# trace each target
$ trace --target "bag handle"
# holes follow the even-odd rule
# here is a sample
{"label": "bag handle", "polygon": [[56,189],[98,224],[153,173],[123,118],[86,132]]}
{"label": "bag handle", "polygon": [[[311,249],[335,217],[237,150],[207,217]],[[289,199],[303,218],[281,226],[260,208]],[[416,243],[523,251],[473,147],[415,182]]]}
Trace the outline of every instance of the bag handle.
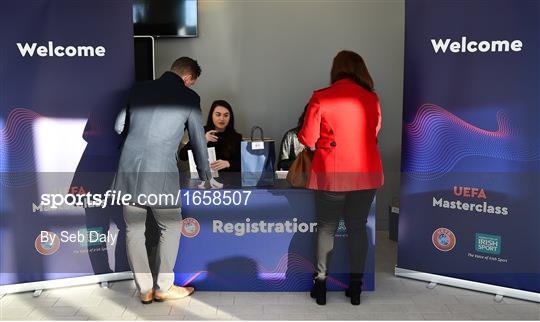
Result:
{"label": "bag handle", "polygon": [[259,130],[261,135],[260,137],[260,141],[264,141],[264,137],[263,130],[260,126],[253,126],[251,130],[251,141],[254,141],[254,136],[255,132],[257,129]]}

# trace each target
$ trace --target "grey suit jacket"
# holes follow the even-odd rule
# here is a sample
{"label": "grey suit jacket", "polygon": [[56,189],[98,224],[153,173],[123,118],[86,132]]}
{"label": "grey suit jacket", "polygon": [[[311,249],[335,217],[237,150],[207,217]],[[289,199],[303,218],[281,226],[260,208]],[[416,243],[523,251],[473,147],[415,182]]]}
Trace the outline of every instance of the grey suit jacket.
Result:
{"label": "grey suit jacket", "polygon": [[[152,194],[172,194],[176,197],[180,188],[180,179],[175,156],[185,129],[187,129],[193,147],[194,157],[199,175],[201,180],[209,180],[212,176],[209,166],[205,135],[202,123],[202,118],[200,106],[200,97],[192,90],[185,86],[183,80],[173,72],[166,72],[159,79],[135,84],[130,92],[127,107],[121,111],[116,120],[115,130],[125,136],[118,167],[112,189],[119,191],[123,194],[128,193],[133,196],[132,202],[137,203],[138,196],[143,194],[145,198]],[[180,198],[174,202],[161,200],[160,205],[148,205],[158,208],[175,208],[180,206]]]}

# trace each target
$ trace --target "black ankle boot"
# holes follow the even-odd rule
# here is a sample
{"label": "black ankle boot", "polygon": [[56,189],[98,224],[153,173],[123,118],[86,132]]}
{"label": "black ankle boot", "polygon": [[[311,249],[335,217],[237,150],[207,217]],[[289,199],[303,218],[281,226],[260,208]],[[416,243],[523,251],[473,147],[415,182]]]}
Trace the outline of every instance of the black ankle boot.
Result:
{"label": "black ankle boot", "polygon": [[326,303],[326,293],[327,291],[326,286],[326,282],[327,281],[314,278],[313,281],[313,286],[310,294],[312,298],[316,299],[316,303],[319,305],[325,305]]}
{"label": "black ankle boot", "polygon": [[363,274],[351,274],[351,280],[348,288],[345,292],[345,296],[350,297],[351,304],[354,305],[359,305],[360,303],[360,297],[362,289],[362,280]]}

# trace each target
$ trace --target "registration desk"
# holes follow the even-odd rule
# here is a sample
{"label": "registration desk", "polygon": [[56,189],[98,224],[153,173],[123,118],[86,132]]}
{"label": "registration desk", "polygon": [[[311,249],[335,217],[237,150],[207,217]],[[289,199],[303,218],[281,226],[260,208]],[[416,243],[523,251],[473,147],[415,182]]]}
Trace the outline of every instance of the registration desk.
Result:
{"label": "registration desk", "polygon": [[[275,186],[262,188],[227,188],[215,190],[197,190],[196,185],[184,186],[181,191],[183,220],[182,235],[175,270],[176,285],[195,285],[198,290],[219,291],[308,291],[312,284],[316,227],[313,190],[291,189],[285,180],[276,180]],[[120,206],[82,208],[78,207],[51,209],[38,206],[28,207],[28,196],[35,195],[35,184],[27,187],[13,187],[6,191],[9,201],[5,216],[0,216],[0,241],[5,249],[0,255],[0,292],[8,293],[130,278],[125,246],[125,224]],[[328,284],[329,289],[337,291],[346,287],[348,276],[346,227],[341,225],[336,234],[335,247]],[[374,278],[375,217],[373,203],[368,222],[369,250],[364,281],[364,290],[374,290]],[[71,182],[71,177],[52,174],[42,174],[41,182],[50,182],[53,187],[59,182]],[[104,242],[95,242],[84,238],[92,232],[113,237]],[[65,235],[75,237],[69,240],[61,240]],[[102,176],[105,183],[108,176]],[[42,240],[44,232],[47,240]],[[51,188],[42,191],[55,191]]]}
{"label": "registration desk", "polygon": [[[182,189],[182,201],[183,225],[178,257],[175,268],[175,284],[180,285],[194,285],[198,290],[211,291],[308,291],[312,285],[312,274],[314,270],[314,255],[316,232],[316,220],[314,202],[314,191],[289,188],[284,180],[278,180],[273,188],[252,188],[209,190]],[[336,234],[335,244],[331,265],[331,273],[327,282],[329,290],[341,290],[346,288],[348,280],[348,249],[346,228],[342,220]],[[374,201],[369,215],[367,232],[370,245],[367,260],[363,286],[364,290],[374,290],[375,206]]]}

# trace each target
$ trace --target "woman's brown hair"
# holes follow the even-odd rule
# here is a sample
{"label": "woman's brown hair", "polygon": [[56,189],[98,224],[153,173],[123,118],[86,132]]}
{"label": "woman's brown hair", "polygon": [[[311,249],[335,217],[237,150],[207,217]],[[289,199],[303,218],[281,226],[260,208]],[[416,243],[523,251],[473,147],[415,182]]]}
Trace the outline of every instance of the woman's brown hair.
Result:
{"label": "woman's brown hair", "polygon": [[333,61],[331,72],[331,82],[332,84],[341,79],[349,78],[367,90],[372,91],[374,90],[374,84],[363,58],[358,54],[354,52],[346,50],[343,50],[336,55]]}

